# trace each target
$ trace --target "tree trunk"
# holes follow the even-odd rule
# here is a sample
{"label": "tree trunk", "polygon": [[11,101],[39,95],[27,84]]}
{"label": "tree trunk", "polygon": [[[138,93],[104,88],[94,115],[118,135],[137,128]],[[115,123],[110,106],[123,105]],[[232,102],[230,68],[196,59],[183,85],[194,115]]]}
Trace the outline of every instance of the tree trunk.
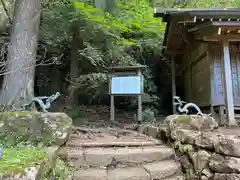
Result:
{"label": "tree trunk", "polygon": [[[78,51],[80,47],[81,45],[82,47],[82,40],[80,36],[80,32],[79,25],[78,23],[74,23],[73,25],[72,32],[73,30],[72,37],[72,43],[70,68],[70,79],[73,83],[75,81],[75,77],[76,79],[79,75],[79,62],[78,64],[79,58],[78,60],[79,55]],[[75,88],[70,84],[69,83],[68,91],[67,104],[66,102],[67,107],[70,107],[76,104],[77,97],[76,99],[75,95],[76,97]]]}
{"label": "tree trunk", "polygon": [[114,13],[116,10],[116,5],[117,7],[116,2],[116,0],[106,0],[106,4],[105,11],[110,13]]}
{"label": "tree trunk", "polygon": [[55,76],[51,77],[51,84],[48,90],[48,91],[51,95],[56,93],[57,92],[61,92],[61,76],[59,67],[56,65],[55,65],[51,67],[50,70],[51,72],[48,74],[51,75],[51,73],[54,73],[54,75]]}
{"label": "tree trunk", "polygon": [[0,95],[0,103],[6,105],[13,105],[17,108],[21,107],[24,104],[30,102],[34,95],[34,82],[36,59],[36,54],[37,42],[39,31],[39,27],[41,4],[41,0],[16,0],[15,4],[14,13],[13,23],[10,41],[8,52],[7,61],[7,74],[5,74],[4,79],[3,86]]}

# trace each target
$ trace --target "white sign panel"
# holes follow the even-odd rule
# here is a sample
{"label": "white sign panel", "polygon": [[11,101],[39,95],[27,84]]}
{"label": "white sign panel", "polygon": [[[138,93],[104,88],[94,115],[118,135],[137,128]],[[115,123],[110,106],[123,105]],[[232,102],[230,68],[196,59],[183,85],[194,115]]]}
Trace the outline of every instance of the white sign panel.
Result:
{"label": "white sign panel", "polygon": [[111,94],[127,95],[132,94],[141,94],[142,92],[142,76],[123,76],[121,77],[112,77],[111,82]]}

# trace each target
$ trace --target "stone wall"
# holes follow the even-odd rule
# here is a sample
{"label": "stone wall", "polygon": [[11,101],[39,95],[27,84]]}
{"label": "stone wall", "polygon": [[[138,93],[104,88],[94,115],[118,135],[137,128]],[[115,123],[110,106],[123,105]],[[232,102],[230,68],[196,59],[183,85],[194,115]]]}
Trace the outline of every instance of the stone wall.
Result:
{"label": "stone wall", "polygon": [[162,139],[166,144],[170,145],[174,148],[176,160],[180,162],[187,179],[193,180],[196,179],[208,180],[206,179],[221,180],[236,180],[240,179],[240,127],[229,128],[219,127],[215,120],[211,117],[207,116],[185,115],[171,115],[166,118],[163,124],[158,126],[158,127],[150,125],[139,127],[139,131],[153,137]]}

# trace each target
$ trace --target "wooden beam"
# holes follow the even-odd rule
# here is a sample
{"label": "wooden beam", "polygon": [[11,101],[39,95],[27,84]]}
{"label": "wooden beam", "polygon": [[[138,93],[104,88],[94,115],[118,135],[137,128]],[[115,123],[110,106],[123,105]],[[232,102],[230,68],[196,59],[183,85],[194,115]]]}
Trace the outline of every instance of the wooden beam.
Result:
{"label": "wooden beam", "polygon": [[221,26],[230,27],[228,26],[233,27],[239,27],[240,29],[240,21],[213,21],[212,24],[214,26]]}
{"label": "wooden beam", "polygon": [[224,59],[223,57],[224,71],[224,82],[225,92],[225,96],[226,112],[229,126],[230,125],[236,125],[234,110],[233,92],[233,86],[231,68],[231,64],[229,48],[229,43],[227,40],[223,40],[225,41],[222,41],[223,51]]}
{"label": "wooden beam", "polygon": [[207,49],[206,53],[208,61],[210,67],[210,71],[209,75],[210,79],[210,84],[208,88],[208,90],[210,93],[210,102],[209,100],[211,107],[210,106],[210,111],[211,113],[213,118],[216,118],[217,114],[214,109],[215,94],[214,89],[215,88],[213,88],[215,84],[214,83],[214,71],[215,73],[214,64],[214,59],[212,58],[211,49],[212,51],[211,47],[212,48],[211,44],[207,44]]}
{"label": "wooden beam", "polygon": [[176,106],[174,104],[174,96],[176,96],[176,85],[175,80],[176,76],[175,69],[176,68],[175,65],[175,56],[172,55],[170,58],[171,58],[171,67],[172,81],[172,104],[173,114],[176,114]]}
{"label": "wooden beam", "polygon": [[183,14],[185,15],[181,14],[183,15],[178,14],[176,15],[172,15],[172,18],[176,21],[182,23],[194,23],[194,17],[187,15],[189,14]]}
{"label": "wooden beam", "polygon": [[173,22],[171,22],[169,26],[168,33],[166,39],[167,37],[166,41],[166,45],[164,46],[168,47],[171,36],[170,35],[172,30]]}
{"label": "wooden beam", "polygon": [[192,32],[197,31],[211,27],[214,27],[212,26],[217,27],[239,27],[240,29],[240,21],[208,21],[210,22],[206,22],[199,25],[196,25],[195,27],[188,29],[188,32]]}
{"label": "wooden beam", "polygon": [[207,23],[203,23],[199,25],[197,25],[192,28],[188,29],[188,32],[194,32],[200,30],[204,28],[208,28],[208,27],[212,26],[212,22],[205,22]]}
{"label": "wooden beam", "polygon": [[[195,40],[193,37],[188,37],[191,42],[192,43],[187,44],[182,50],[170,50],[166,48],[164,50],[164,54],[167,55],[171,56],[173,55],[177,56],[175,55],[181,55],[187,53],[191,51],[193,47],[192,44]],[[204,42],[203,40],[202,42]]]}
{"label": "wooden beam", "polygon": [[178,24],[178,30],[181,34],[181,36],[183,40],[186,44],[190,44],[191,43],[191,39],[190,39],[186,29],[184,26],[185,25],[182,25]]}
{"label": "wooden beam", "polygon": [[200,40],[208,42],[213,42],[226,40],[226,39],[230,42],[240,42],[240,34],[222,34],[222,35],[206,36],[195,36],[195,37],[196,40]]}
{"label": "wooden beam", "polygon": [[218,27],[212,26],[208,26],[210,27],[207,27],[198,31],[192,32],[195,36],[203,36],[201,37],[206,36],[211,36],[218,35]]}

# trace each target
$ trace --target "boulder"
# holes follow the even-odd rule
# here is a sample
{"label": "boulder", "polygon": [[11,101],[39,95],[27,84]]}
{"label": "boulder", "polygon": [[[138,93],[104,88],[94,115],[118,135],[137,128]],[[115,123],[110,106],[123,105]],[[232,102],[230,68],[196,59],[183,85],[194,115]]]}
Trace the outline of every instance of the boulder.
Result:
{"label": "boulder", "polygon": [[239,152],[240,146],[240,137],[239,139],[240,132],[240,128],[218,128],[217,130],[209,132],[204,132],[201,137],[199,136],[195,138],[195,145],[203,148],[210,149],[211,149],[218,153],[228,156],[240,157],[240,150]]}
{"label": "boulder", "polygon": [[170,134],[167,126],[166,125],[162,125],[158,127],[158,132],[160,133],[157,134],[157,138],[164,139],[170,139]]}
{"label": "boulder", "polygon": [[170,131],[171,137],[173,140],[182,142],[183,143],[189,144],[205,149],[217,152],[217,153],[222,154],[228,156],[240,157],[240,150],[239,152],[240,146],[240,128],[225,128],[221,127],[216,130],[212,131],[198,131],[189,129],[181,128],[176,128],[178,127],[174,128]]}
{"label": "boulder", "polygon": [[197,115],[171,115],[165,118],[165,124],[168,124],[169,126],[170,131],[177,128],[184,129],[200,131],[200,130],[205,131],[211,131],[217,128],[218,128],[218,124],[214,118],[210,116],[204,115],[203,116]]}
{"label": "boulder", "polygon": [[227,174],[215,173],[213,180],[239,180],[240,178],[240,174],[233,174],[235,173],[231,174]]}
{"label": "boulder", "polygon": [[147,128],[147,133],[146,134],[151,137],[154,138],[156,138],[158,134],[159,131],[158,128],[159,127],[153,126],[148,125]]}
{"label": "boulder", "polygon": [[203,170],[203,169],[207,168],[208,163],[211,156],[212,155],[208,152],[204,150],[199,150],[199,151],[192,153],[190,156],[193,163],[194,168],[196,172],[202,172]]}
{"label": "boulder", "polygon": [[[220,129],[218,133],[217,134],[218,138],[215,139],[214,145],[215,151],[221,154],[228,155],[226,156],[231,156],[240,157],[240,150],[239,152],[240,146],[240,139],[238,134],[228,134],[228,132]],[[238,128],[238,132],[240,129],[240,128]]]}
{"label": "boulder", "polygon": [[202,177],[201,175],[201,180],[209,180],[209,178],[203,175]]}
{"label": "boulder", "polygon": [[180,142],[194,145],[195,144],[195,140],[198,135],[199,134],[195,131],[186,129],[175,128],[177,129],[172,130],[171,133],[171,138],[176,141],[180,141]]}
{"label": "boulder", "polygon": [[183,169],[193,169],[193,166],[186,155],[183,155],[179,157],[178,156],[180,164],[182,165]]}
{"label": "boulder", "polygon": [[35,166],[37,167],[33,167],[25,168],[23,172],[15,174],[7,175],[2,176],[2,178],[0,175],[0,180],[37,180],[38,175],[40,168],[40,166]]}
{"label": "boulder", "polygon": [[207,167],[206,169],[205,167],[202,171],[202,179],[211,179],[213,176],[213,174],[209,168]]}
{"label": "boulder", "polygon": [[27,142],[36,143],[41,142],[45,145],[61,145],[65,143],[71,131],[72,127],[72,120],[67,114],[63,113],[51,113],[29,112],[2,112],[0,115],[0,139],[4,140],[10,145],[14,145],[20,142]]}
{"label": "boulder", "polygon": [[225,174],[232,173],[236,173],[240,174],[240,158],[238,158],[227,156],[223,156],[219,154],[215,153],[211,156],[209,164],[209,166],[212,171],[222,173],[227,173]]}
{"label": "boulder", "polygon": [[[57,154],[59,147],[57,146],[53,146],[45,149],[46,156],[45,157],[42,161],[31,167],[24,168],[22,172],[15,172],[9,173],[2,175],[0,175],[0,180],[37,180],[46,178],[45,176],[55,167],[55,163],[57,158]],[[14,168],[13,169],[14,171]]]}
{"label": "boulder", "polygon": [[212,132],[213,131],[205,132],[201,131],[198,135],[199,136],[195,136],[195,145],[202,148],[212,150],[214,150],[214,145],[217,140],[217,138],[218,138],[216,133]]}

